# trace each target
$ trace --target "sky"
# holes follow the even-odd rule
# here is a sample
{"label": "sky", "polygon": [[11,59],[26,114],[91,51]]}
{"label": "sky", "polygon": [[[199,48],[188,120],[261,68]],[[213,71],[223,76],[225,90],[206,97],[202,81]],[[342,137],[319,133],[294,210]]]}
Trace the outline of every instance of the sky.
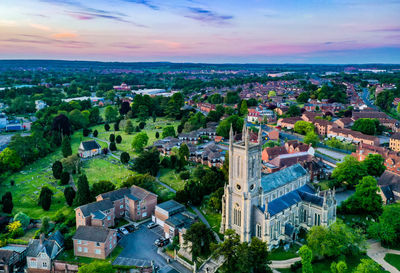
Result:
{"label": "sky", "polygon": [[226,63],[336,63],[340,64],[361,63],[400,63],[400,0],[199,0],[8,0],[0,0],[0,59],[49,59],[115,61],[156,61]]}

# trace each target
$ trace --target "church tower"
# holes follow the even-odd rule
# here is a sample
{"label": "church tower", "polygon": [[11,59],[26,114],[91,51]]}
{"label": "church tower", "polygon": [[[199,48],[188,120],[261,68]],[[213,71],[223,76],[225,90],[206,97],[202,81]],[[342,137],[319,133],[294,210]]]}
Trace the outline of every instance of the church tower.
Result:
{"label": "church tower", "polygon": [[227,229],[234,229],[240,237],[241,241],[250,241],[252,236],[254,236],[254,229],[252,221],[254,210],[254,206],[259,206],[262,192],[261,185],[261,153],[262,149],[261,128],[258,135],[258,142],[254,143],[250,142],[250,134],[244,123],[242,134],[242,141],[234,142],[233,130],[231,126],[229,141],[229,182],[226,186],[222,200],[222,209],[221,230],[222,234]]}

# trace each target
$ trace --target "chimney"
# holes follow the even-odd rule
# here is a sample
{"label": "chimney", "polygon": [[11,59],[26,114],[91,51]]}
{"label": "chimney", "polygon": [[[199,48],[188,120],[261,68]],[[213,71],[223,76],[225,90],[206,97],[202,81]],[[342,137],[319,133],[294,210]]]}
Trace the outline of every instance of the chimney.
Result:
{"label": "chimney", "polygon": [[43,233],[41,233],[40,236],[40,245],[43,245],[45,237]]}

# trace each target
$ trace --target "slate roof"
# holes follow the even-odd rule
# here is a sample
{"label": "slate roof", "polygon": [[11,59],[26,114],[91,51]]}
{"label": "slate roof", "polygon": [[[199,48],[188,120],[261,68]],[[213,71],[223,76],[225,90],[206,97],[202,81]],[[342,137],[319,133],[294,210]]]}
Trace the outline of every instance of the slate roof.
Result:
{"label": "slate roof", "polygon": [[95,202],[80,206],[81,207],[77,207],[80,208],[85,218],[91,214],[97,211],[103,211],[112,209],[114,207],[110,199],[106,199],[104,200]]}
{"label": "slate roof", "polygon": [[6,264],[8,264],[10,260],[16,252],[8,250],[4,250],[0,249],[0,262],[5,261]]}
{"label": "slate roof", "polygon": [[108,236],[112,231],[114,230],[103,227],[97,226],[79,226],[75,234],[72,238],[72,239],[77,240],[82,240],[96,242],[105,242]]}
{"label": "slate roof", "polygon": [[90,141],[85,141],[81,142],[82,146],[83,146],[84,150],[88,151],[89,150],[97,149],[101,149],[101,146],[94,140],[88,140]]}
{"label": "slate roof", "polygon": [[[290,192],[276,199],[275,199],[268,203],[268,213],[273,216],[294,205],[302,201],[308,202],[319,206],[323,206],[323,198],[319,196],[315,195],[315,191],[307,184],[296,190]],[[261,209],[265,212],[265,207]]]}
{"label": "slate roof", "polygon": [[390,138],[392,139],[399,140],[400,140],[400,133],[394,133]]}
{"label": "slate roof", "polygon": [[93,219],[102,220],[106,218],[106,214],[102,213],[104,212],[98,211],[93,212],[91,213],[93,217]]}
{"label": "slate roof", "polygon": [[34,239],[32,240],[31,240],[28,246],[27,252],[27,256],[30,257],[37,257],[39,253],[45,252],[50,258],[53,258],[56,256],[52,257],[52,255],[51,255],[56,244],[54,240],[51,240],[45,239],[41,245],[40,240],[41,239]]}
{"label": "slate roof", "polygon": [[145,198],[148,194],[156,195],[144,189],[134,185],[130,188],[124,188],[112,191],[98,195],[100,196],[104,199],[109,199],[113,202],[117,200],[123,199],[126,196],[131,199],[134,200],[141,200]]}
{"label": "slate roof", "polygon": [[183,227],[188,228],[197,220],[197,216],[189,212],[185,211],[180,213],[175,214],[168,218],[168,219],[164,222],[170,226],[177,228],[181,228]]}
{"label": "slate roof", "polygon": [[299,152],[301,153],[286,154],[280,155],[269,161],[269,163],[275,166],[280,168],[287,167],[291,166],[299,162],[308,161],[312,160],[312,156],[310,155],[306,152]]}
{"label": "slate roof", "polygon": [[298,163],[291,166],[274,173],[262,176],[261,181],[261,185],[263,189],[264,192],[268,192],[272,190],[282,186],[303,176],[307,174],[307,171]]}
{"label": "slate roof", "polygon": [[61,249],[64,245],[64,237],[58,229],[57,231],[51,234],[50,235],[49,240],[54,240],[59,246]]}
{"label": "slate roof", "polygon": [[396,199],[400,199],[395,196],[393,192],[399,192],[400,194],[400,176],[396,174],[386,170],[379,178],[378,181],[378,185],[381,189],[387,199],[393,198]]}

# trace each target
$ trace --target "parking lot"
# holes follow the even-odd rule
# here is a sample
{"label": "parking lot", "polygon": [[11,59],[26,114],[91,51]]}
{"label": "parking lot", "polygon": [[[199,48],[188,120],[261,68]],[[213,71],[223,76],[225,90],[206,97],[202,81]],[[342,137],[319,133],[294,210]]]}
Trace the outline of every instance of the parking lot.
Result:
{"label": "parking lot", "polygon": [[123,236],[121,240],[119,241],[119,245],[124,248],[121,253],[114,262],[114,264],[125,265],[150,266],[152,261],[161,268],[167,264],[163,257],[156,253],[158,248],[154,245],[154,241],[164,235],[161,227],[160,226],[150,229],[146,228],[148,223],[145,223],[140,226],[138,230],[134,231],[134,232]]}

